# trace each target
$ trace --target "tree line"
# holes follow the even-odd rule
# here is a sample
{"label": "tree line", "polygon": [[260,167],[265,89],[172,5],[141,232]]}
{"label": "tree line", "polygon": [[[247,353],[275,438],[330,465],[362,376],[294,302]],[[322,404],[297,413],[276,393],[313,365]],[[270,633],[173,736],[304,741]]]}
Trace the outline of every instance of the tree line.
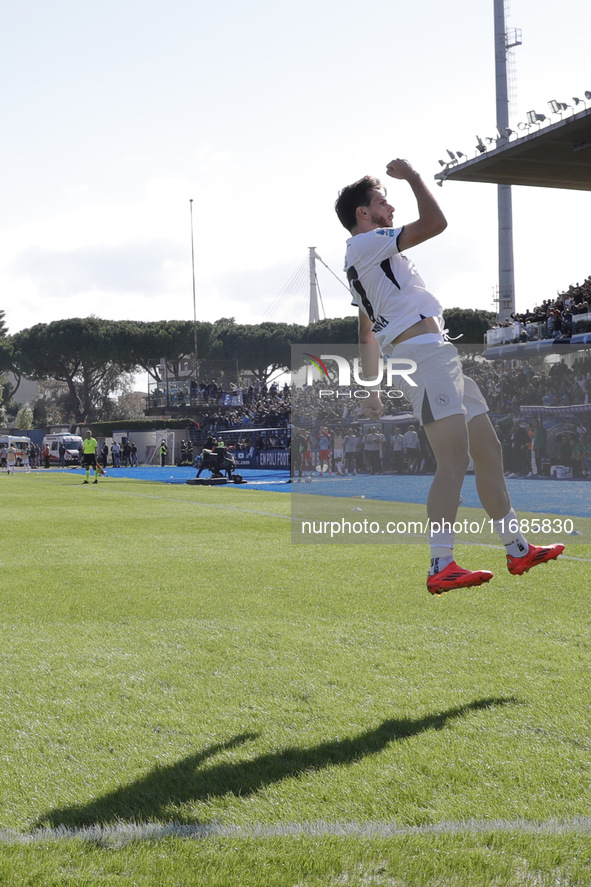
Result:
{"label": "tree line", "polygon": [[[309,326],[281,323],[242,324],[229,317],[215,322],[169,321],[150,322],[105,320],[94,316],[40,323],[9,336],[5,322],[5,312],[0,310],[0,408],[11,409],[22,377],[41,382],[57,381],[67,393],[61,395],[73,422],[81,424],[107,417],[112,393],[125,389],[126,378],[143,370],[157,383],[162,383],[160,361],[163,357],[171,366],[183,358],[194,353],[196,337],[198,359],[211,361],[234,360],[240,372],[248,370],[264,382],[278,370],[290,367],[290,347],[296,344],[354,344],[357,340],[357,318],[349,317],[323,320]],[[453,309],[445,313],[445,321],[451,333],[463,332],[462,342],[481,344],[485,332],[494,316],[491,312]],[[8,382],[7,373],[11,373],[14,381]]]}

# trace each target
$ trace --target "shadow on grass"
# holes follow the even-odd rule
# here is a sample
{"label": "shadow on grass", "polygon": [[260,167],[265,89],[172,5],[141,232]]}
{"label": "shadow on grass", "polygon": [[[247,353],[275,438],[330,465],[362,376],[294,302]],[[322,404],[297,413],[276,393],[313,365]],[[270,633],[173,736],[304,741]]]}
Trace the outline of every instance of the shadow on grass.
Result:
{"label": "shadow on grass", "polygon": [[[235,748],[257,738],[258,734],[240,734],[226,742],[213,745],[168,766],[158,766],[142,778],[82,805],[74,805],[50,811],[36,822],[36,828],[59,827],[76,827],[119,822],[145,822],[170,817],[170,807],[193,803],[227,795],[248,796],[280,781],[333,766],[343,766],[379,752],[393,742],[404,740],[430,730],[441,730],[452,721],[471,712],[519,702],[515,697],[482,699],[418,719],[390,719],[356,737],[330,741],[310,747],[289,747],[242,761],[221,763],[203,767],[207,760],[220,752]],[[195,818],[175,814],[175,822],[195,823]]]}

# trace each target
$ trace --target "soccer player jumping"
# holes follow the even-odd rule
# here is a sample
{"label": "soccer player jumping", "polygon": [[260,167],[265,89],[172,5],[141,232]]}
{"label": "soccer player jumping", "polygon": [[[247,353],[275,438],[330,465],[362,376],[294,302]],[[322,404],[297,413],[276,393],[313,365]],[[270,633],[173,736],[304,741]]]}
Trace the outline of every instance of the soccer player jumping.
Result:
{"label": "soccer player jumping", "polygon": [[[453,589],[481,585],[494,577],[490,571],[461,569],[454,561],[454,526],[464,477],[472,457],[478,495],[506,549],[508,572],[520,576],[536,565],[559,557],[565,545],[534,546],[523,537],[509,498],[504,475],[501,446],[488,415],[488,407],[476,383],[464,375],[457,349],[446,339],[440,302],[426,288],[414,265],[403,252],[441,233],[448,224],[435,198],[408,161],[396,158],[387,165],[388,176],[408,182],[417,201],[419,219],[402,227],[392,227],[394,211],[379,180],[368,175],[341,190],[335,206],[339,220],[352,236],[347,241],[345,267],[355,305],[359,310],[359,337],[364,375],[368,379],[377,377],[380,350],[383,356],[414,361],[417,367],[412,374],[413,387],[404,377],[396,382],[412,405],[415,417],[422,423],[435,457],[437,467],[427,499],[427,511],[430,522],[431,564],[426,586],[433,595]],[[372,391],[364,403],[366,416],[377,419],[383,411],[378,391]]]}

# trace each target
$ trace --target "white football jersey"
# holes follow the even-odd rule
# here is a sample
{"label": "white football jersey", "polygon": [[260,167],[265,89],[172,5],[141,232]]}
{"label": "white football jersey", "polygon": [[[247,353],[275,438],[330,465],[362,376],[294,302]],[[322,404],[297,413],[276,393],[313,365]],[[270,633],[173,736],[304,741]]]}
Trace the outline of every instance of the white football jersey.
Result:
{"label": "white football jersey", "polygon": [[413,263],[398,250],[398,240],[403,228],[380,228],[358,234],[347,240],[345,268],[352,295],[352,304],[363,310],[372,323],[372,328],[381,349],[411,326],[425,317],[438,317],[442,329],[442,306],[435,296],[427,290]]}

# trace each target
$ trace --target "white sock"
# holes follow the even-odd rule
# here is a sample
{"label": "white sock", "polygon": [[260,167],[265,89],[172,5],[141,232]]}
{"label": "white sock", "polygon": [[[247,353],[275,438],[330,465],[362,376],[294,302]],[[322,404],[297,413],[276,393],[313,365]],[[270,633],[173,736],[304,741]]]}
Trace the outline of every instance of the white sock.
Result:
{"label": "white sock", "polygon": [[506,517],[493,523],[495,530],[504,544],[507,554],[516,557],[522,557],[526,555],[529,549],[529,544],[519,529],[519,521],[513,508],[512,508]]}
{"label": "white sock", "polygon": [[455,535],[452,529],[449,531],[441,531],[431,532],[430,541],[431,564],[430,565],[430,576],[446,568],[454,559],[453,550]]}

